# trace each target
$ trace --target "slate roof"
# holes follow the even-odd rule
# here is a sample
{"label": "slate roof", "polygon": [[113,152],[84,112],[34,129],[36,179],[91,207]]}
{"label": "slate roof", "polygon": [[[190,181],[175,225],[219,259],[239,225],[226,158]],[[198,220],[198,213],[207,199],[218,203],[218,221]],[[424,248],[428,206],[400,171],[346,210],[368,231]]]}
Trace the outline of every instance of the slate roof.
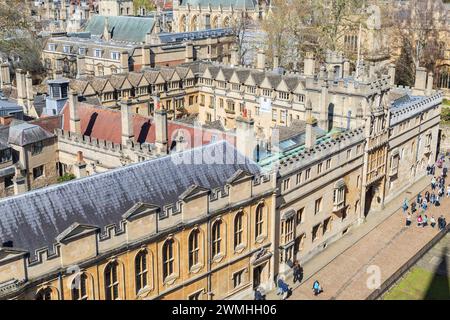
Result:
{"label": "slate roof", "polygon": [[34,124],[26,123],[20,123],[22,124],[13,125],[9,127],[9,134],[8,143],[20,146],[28,145],[36,142],[45,140],[54,137],[54,135],[48,132],[39,126]]}
{"label": "slate roof", "polygon": [[[33,191],[20,195],[0,200],[0,242],[13,241],[14,247],[24,249],[34,253],[34,250],[53,245],[56,237],[74,223],[103,227],[112,224],[116,224],[122,219],[122,215],[138,202],[153,204],[160,207],[175,203],[187,188],[196,185],[209,189],[222,187],[239,169],[255,174],[261,173],[259,166],[237,152],[235,148],[224,140],[214,144],[168,156],[127,166],[122,168]],[[205,161],[198,165],[194,158],[203,155]],[[176,161],[182,157],[191,163]]]}
{"label": "slate roof", "polygon": [[[146,34],[151,33],[155,23],[155,19],[151,17],[117,16],[110,16],[108,20],[109,31],[112,32],[112,40],[119,41],[134,42],[138,43],[145,42]],[[85,31],[89,32],[93,35],[98,36],[102,36],[103,34],[105,22],[105,16],[96,15],[89,20],[86,26]]]}

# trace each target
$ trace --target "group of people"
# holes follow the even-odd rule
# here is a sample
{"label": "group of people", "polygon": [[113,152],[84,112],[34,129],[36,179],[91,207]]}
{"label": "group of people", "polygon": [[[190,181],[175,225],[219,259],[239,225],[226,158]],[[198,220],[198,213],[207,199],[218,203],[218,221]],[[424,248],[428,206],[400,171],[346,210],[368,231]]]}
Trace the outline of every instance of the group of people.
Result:
{"label": "group of people", "polygon": [[[292,289],[286,281],[284,276],[279,276],[277,280],[277,295],[281,295],[281,299],[286,300],[292,293]],[[301,282],[303,278],[303,269],[297,260],[292,264],[293,278],[293,283]],[[264,291],[262,288],[259,287],[255,289],[255,300],[265,300],[266,298]],[[313,293],[316,296],[322,292],[323,292],[322,286],[320,285],[319,281],[315,280],[312,287]]]}
{"label": "group of people", "polygon": [[[442,215],[436,220],[433,214],[429,217],[426,213],[428,208],[432,205],[439,207],[441,199],[446,193],[446,197],[450,197],[450,185],[447,186],[447,190],[445,190],[445,180],[447,173],[447,166],[444,167],[440,176],[435,177],[435,165],[429,165],[427,168],[427,174],[432,176],[431,183],[431,193],[427,190],[422,197],[421,193],[417,194],[416,201],[411,202],[411,211],[407,212],[409,207],[407,198],[404,201],[402,207],[404,213],[406,213],[406,226],[409,227],[412,223],[412,216],[417,212],[417,207],[421,209],[421,213],[417,217],[417,226],[421,227],[425,227],[429,225],[433,228],[437,225],[440,230],[444,229],[446,225],[446,218]],[[445,158],[441,156],[439,159],[439,163],[438,167],[442,167],[442,165],[445,161]]]}

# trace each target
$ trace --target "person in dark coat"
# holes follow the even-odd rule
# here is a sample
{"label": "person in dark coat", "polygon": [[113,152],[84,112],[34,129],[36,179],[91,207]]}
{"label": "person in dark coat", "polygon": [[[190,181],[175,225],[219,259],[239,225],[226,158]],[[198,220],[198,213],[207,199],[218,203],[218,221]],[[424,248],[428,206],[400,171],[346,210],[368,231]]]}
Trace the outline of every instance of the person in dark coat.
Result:
{"label": "person in dark coat", "polygon": [[293,276],[294,276],[293,281],[295,284],[298,280],[298,282],[301,282],[302,278],[302,269],[298,261],[297,260],[294,262],[293,271]]}
{"label": "person in dark coat", "polygon": [[261,292],[259,287],[255,289],[254,295],[254,299],[257,300],[261,300],[259,301],[265,300],[265,295]]}

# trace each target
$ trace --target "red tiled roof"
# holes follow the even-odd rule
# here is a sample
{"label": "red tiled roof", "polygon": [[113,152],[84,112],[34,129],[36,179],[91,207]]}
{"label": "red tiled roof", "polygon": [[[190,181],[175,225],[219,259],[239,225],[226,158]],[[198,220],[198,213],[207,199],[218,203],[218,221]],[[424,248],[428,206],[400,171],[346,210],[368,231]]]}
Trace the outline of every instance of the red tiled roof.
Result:
{"label": "red tiled roof", "polygon": [[[91,105],[79,102],[78,109],[80,120],[81,134],[93,137],[100,140],[110,141],[116,144],[121,144],[121,132],[122,128],[120,111],[102,107],[98,107]],[[133,119],[134,139],[139,143],[155,143],[155,124],[153,118],[139,115],[133,113]],[[196,143],[195,130],[192,126],[182,123],[174,121],[168,121],[168,127],[169,147],[170,147],[179,130],[183,130],[185,139],[190,138],[191,147]],[[206,144],[210,143],[214,135],[216,140],[226,140],[235,146],[235,139],[234,135],[228,135],[221,131],[208,129],[202,131],[202,144]],[[63,130],[70,131],[70,126],[69,122],[70,114],[68,104],[67,102],[62,111],[63,119]]]}
{"label": "red tiled roof", "polygon": [[39,126],[45,130],[51,133],[54,133],[55,129],[61,129],[62,127],[62,116],[60,115],[55,115],[57,116],[52,116],[42,117],[38,119],[29,122],[31,123]]}

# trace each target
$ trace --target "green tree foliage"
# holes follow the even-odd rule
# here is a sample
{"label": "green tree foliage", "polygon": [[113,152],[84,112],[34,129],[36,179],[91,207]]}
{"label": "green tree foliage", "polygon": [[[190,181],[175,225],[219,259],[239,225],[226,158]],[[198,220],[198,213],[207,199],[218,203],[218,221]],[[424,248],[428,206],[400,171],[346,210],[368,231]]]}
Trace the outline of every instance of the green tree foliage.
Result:
{"label": "green tree foliage", "polygon": [[14,61],[13,68],[21,68],[36,74],[44,72],[41,60],[42,43],[38,38],[35,30],[34,21],[31,15],[30,10],[26,1],[14,0],[0,0],[0,56],[6,57]]}
{"label": "green tree foliage", "polygon": [[147,12],[152,11],[156,9],[154,1],[150,0],[133,0],[133,4],[134,10],[135,15],[139,14],[139,9],[144,7]]}
{"label": "green tree foliage", "polygon": [[414,85],[415,77],[415,66],[413,58],[411,54],[411,49],[409,41],[405,40],[401,49],[401,53],[396,63],[396,71],[395,82],[397,85],[408,86],[412,87]]}
{"label": "green tree foliage", "polygon": [[76,179],[76,176],[74,174],[70,173],[65,173],[63,176],[59,177],[58,178],[58,182],[61,183],[69,181]]}

